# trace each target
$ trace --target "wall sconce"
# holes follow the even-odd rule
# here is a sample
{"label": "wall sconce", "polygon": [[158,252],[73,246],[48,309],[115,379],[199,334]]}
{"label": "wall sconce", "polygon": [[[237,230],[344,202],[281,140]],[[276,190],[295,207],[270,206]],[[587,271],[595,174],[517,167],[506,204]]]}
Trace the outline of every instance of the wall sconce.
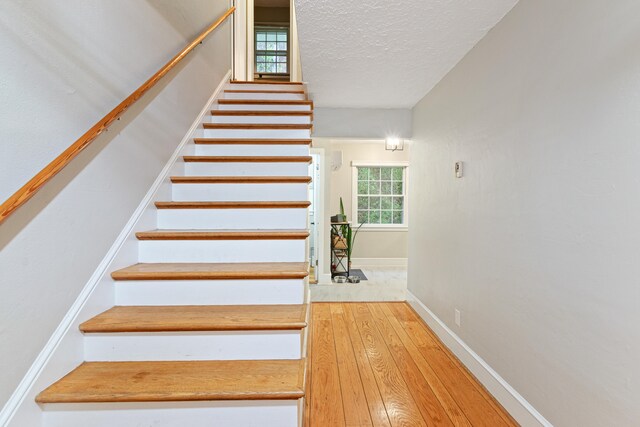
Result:
{"label": "wall sconce", "polygon": [[385,139],[385,150],[392,151],[403,151],[404,147],[404,140],[399,138],[389,137]]}

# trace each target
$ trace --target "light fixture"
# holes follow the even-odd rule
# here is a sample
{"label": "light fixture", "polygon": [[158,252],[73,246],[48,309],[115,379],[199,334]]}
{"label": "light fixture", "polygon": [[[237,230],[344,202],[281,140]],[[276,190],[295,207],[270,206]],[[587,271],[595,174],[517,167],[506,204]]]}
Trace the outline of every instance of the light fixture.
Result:
{"label": "light fixture", "polygon": [[399,138],[393,137],[387,137],[385,140],[385,149],[391,151],[403,151],[404,145],[404,140]]}

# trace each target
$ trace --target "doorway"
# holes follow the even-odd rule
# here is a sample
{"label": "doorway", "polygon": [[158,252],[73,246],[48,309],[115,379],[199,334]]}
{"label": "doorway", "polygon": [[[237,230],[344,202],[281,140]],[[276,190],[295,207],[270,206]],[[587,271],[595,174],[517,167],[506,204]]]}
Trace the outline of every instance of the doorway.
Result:
{"label": "doorway", "polygon": [[267,81],[302,82],[302,77],[295,11],[295,5],[293,0],[232,0],[235,7],[233,32],[234,48],[232,54],[233,68],[232,80],[249,81],[258,80]]}
{"label": "doorway", "polygon": [[290,35],[291,19],[290,0],[254,0],[254,16],[253,48],[254,80],[281,81],[290,81],[291,55],[291,40]]}
{"label": "doorway", "polygon": [[318,283],[318,277],[320,273],[319,268],[321,264],[319,260],[322,254],[320,234],[323,211],[321,181],[321,156],[319,152],[311,151],[312,162],[309,167],[309,175],[312,179],[309,188],[309,200],[311,204],[309,208],[309,228],[310,232],[309,241],[310,284],[314,284]]}

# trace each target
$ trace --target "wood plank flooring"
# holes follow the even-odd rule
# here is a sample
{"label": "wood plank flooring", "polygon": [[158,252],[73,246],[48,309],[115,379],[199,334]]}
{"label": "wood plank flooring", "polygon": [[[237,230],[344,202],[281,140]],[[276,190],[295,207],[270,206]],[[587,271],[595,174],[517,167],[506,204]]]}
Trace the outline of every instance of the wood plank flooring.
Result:
{"label": "wood plank flooring", "polygon": [[307,372],[310,378],[304,425],[308,427],[421,426],[514,426],[518,425],[440,341],[407,303],[312,303],[311,323],[311,369]]}

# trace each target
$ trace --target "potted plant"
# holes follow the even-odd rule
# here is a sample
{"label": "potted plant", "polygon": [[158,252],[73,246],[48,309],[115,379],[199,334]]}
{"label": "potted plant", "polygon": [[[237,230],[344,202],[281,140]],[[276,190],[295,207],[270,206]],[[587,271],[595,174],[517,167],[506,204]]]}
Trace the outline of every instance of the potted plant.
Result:
{"label": "potted plant", "polygon": [[341,233],[333,235],[333,247],[337,249],[342,249],[346,250],[348,247],[346,239],[346,235],[348,227],[346,214],[345,213],[342,197],[340,197],[340,213],[339,213],[331,218],[333,223],[343,223],[339,228]]}
{"label": "potted plant", "polygon": [[353,248],[355,244],[355,240],[358,233],[360,229],[364,223],[361,223],[354,231],[352,227],[348,226],[346,231],[345,240],[346,238],[347,254],[348,262],[350,271],[351,267],[351,259]]}
{"label": "potted plant", "polygon": [[351,266],[351,257],[357,234],[364,223],[360,224],[354,231],[347,220],[342,197],[340,197],[340,213],[332,217],[332,222],[338,223],[342,223],[339,228],[340,228],[339,234],[333,235],[333,247],[337,249],[342,249],[346,250],[349,267],[350,270]]}
{"label": "potted plant", "polygon": [[347,222],[347,219],[344,208],[342,197],[340,197],[340,212],[331,219],[335,218],[335,222],[339,223],[343,222]]}

